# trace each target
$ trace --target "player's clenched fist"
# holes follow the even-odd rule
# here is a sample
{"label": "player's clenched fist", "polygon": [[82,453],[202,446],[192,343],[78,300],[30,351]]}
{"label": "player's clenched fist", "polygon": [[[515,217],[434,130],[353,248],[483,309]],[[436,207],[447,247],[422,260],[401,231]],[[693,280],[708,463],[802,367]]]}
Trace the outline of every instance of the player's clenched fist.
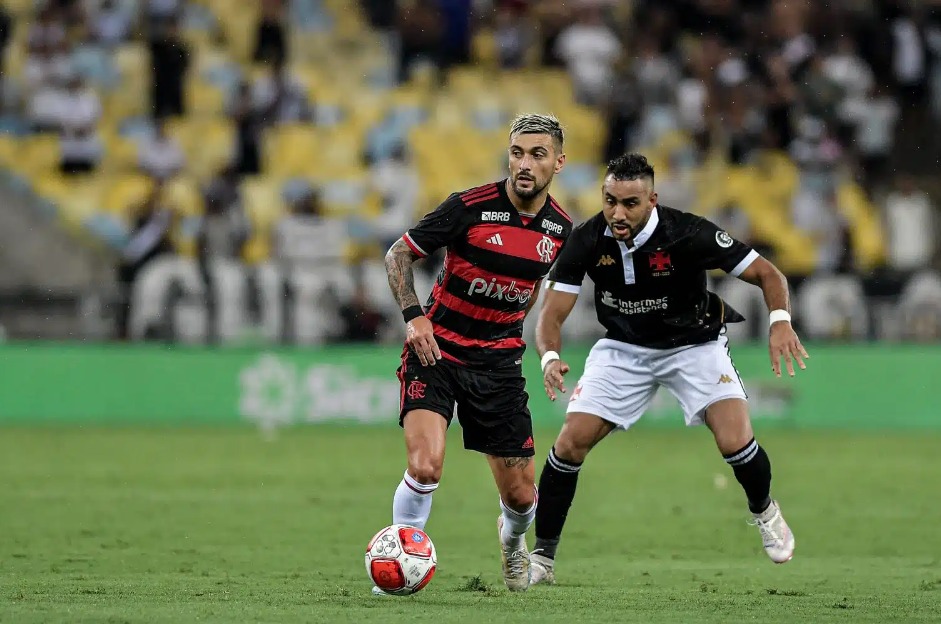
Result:
{"label": "player's clenched fist", "polygon": [[557,389],[563,393],[567,393],[564,384],[564,375],[569,372],[570,368],[566,363],[559,359],[548,362],[544,370],[544,386],[548,397],[554,402],[557,397],[555,390]]}
{"label": "player's clenched fist", "polygon": [[422,316],[413,319],[407,323],[407,342],[410,348],[415,352],[423,366],[435,365],[436,361],[441,359],[441,354],[438,346],[435,340],[432,322],[427,318]]}

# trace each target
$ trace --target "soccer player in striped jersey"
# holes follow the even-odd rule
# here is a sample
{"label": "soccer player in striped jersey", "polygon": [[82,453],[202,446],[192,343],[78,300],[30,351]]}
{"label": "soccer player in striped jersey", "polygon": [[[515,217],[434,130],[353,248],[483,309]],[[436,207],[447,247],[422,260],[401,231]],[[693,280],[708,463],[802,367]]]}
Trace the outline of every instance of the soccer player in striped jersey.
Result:
{"label": "soccer player in striped jersey", "polygon": [[[500,497],[499,531],[505,583],[510,590],[521,591],[529,587],[530,561],[524,537],[535,516],[537,496],[534,475],[532,426],[522,370],[524,318],[538,298],[540,286],[572,230],[572,221],[549,194],[550,182],[565,164],[563,128],[553,116],[530,114],[514,119],[509,134],[509,178],[451,195],[392,246],[385,257],[389,283],[403,312],[407,337],[398,374],[401,385],[400,424],[404,430],[407,452],[407,469],[393,499],[393,522],[423,528],[429,517],[432,497],[442,475],[447,429],[455,412],[462,428],[465,448],[486,454]],[[414,290],[412,263],[443,247],[447,249],[444,266],[424,308]]]}

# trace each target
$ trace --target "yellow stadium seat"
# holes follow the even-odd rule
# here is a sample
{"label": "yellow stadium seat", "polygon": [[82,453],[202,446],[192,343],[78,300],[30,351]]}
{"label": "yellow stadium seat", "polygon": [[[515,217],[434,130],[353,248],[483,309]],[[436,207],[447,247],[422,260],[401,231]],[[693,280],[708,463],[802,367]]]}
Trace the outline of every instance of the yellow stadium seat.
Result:
{"label": "yellow stadium seat", "polygon": [[244,179],[242,186],[242,193],[246,213],[252,224],[254,231],[267,234],[279,219],[287,213],[287,207],[281,194],[281,185],[279,180],[271,177],[259,176]]}
{"label": "yellow stadium seat", "polygon": [[186,90],[186,110],[188,115],[203,115],[207,116],[222,115],[225,107],[225,94],[217,87],[195,77],[187,81]]}
{"label": "yellow stadium seat", "polygon": [[169,120],[166,130],[179,141],[187,160],[186,171],[200,180],[209,178],[232,160],[235,148],[235,132],[232,122],[223,118],[209,118],[186,117]]}
{"label": "yellow stadium seat", "polygon": [[102,209],[107,212],[120,217],[125,218],[146,200],[153,190],[153,182],[148,176],[138,173],[129,173],[108,179],[104,189],[102,199]]}
{"label": "yellow stadium seat", "polygon": [[58,206],[60,216],[63,222],[72,229],[76,229],[81,226],[85,219],[100,211],[103,186],[102,179],[95,175],[76,177],[66,177],[54,171],[40,176],[35,181],[34,188],[41,197],[51,200]]}
{"label": "yellow stadium seat", "polygon": [[282,178],[304,175],[309,169],[312,163],[316,163],[320,157],[319,153],[324,143],[324,135],[320,130],[313,126],[306,124],[286,124],[268,129],[264,135],[262,147],[264,166],[264,170],[271,175]]}
{"label": "yellow stadium seat", "polygon": [[59,138],[54,134],[49,133],[27,137],[22,139],[15,159],[8,166],[16,172],[29,178],[42,173],[56,170],[60,162],[60,151]]}
{"label": "yellow stadium seat", "polygon": [[885,240],[877,212],[874,206],[868,201],[862,188],[854,183],[848,182],[841,185],[837,191],[837,199],[840,212],[846,217],[850,224],[852,243],[857,263],[861,269],[871,269],[883,263],[886,256]]}
{"label": "yellow stadium seat", "polygon": [[185,176],[177,176],[165,184],[162,190],[162,198],[178,215],[185,217],[195,217],[204,213],[204,201],[197,182],[192,178]]}

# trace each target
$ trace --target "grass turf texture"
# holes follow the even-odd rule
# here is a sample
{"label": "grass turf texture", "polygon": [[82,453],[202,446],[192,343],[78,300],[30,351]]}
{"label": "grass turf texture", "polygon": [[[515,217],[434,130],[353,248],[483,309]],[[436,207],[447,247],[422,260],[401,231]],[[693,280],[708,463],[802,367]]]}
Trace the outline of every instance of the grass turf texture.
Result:
{"label": "grass turf texture", "polygon": [[[776,494],[798,539],[794,561],[775,567],[761,551],[757,530],[748,526],[741,491],[704,430],[663,431],[639,430],[614,436],[600,445],[586,466],[560,551],[558,586],[510,595],[502,585],[495,527],[498,503],[484,459],[461,448],[458,428],[452,430],[444,475],[427,529],[439,552],[439,572],[426,590],[408,598],[373,598],[363,565],[364,546],[375,531],[389,523],[391,496],[404,468],[402,443],[398,429],[321,427],[287,430],[271,442],[246,429],[0,429],[0,622],[455,622],[521,620],[536,622],[937,622],[941,616],[941,501],[936,488],[941,479],[938,435],[763,432],[758,436],[773,458]],[[539,469],[555,431],[536,432]],[[717,486],[716,474],[727,476],[726,488]]]}

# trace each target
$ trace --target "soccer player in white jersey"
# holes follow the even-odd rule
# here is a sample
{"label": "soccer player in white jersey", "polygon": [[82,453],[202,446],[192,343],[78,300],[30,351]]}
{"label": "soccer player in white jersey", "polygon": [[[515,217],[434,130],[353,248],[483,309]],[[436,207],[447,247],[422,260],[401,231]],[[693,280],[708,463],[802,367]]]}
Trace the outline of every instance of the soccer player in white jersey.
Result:
{"label": "soccer player in white jersey", "polygon": [[782,357],[788,374],[794,376],[794,360],[802,370],[807,355],[790,323],[787,280],[771,262],[701,217],[660,205],[654,185],[654,171],[642,154],[626,154],[609,163],[602,189],[602,210],[575,229],[548,277],[548,288],[536,329],[536,346],[541,357],[545,390],[552,401],[565,390],[564,375],[570,370],[561,354],[561,328],[576,302],[585,274],[594,281],[596,314],[608,333],[591,348],[583,374],[571,395],[564,424],[547,459],[539,481],[540,498],[535,521],[536,543],[532,555],[532,583],[553,583],[556,550],[575,491],[580,468],[592,448],[614,429],[628,429],[642,416],[659,386],[665,386],[680,402],[687,425],[705,424],[713,433],[716,444],[743,489],[766,553],[776,564],[791,560],[796,543],[777,502],[770,497],[771,465],[768,456],[753,436],[744,387],[730,357],[724,324],[745,319],[706,288],[706,270],[719,269],[761,288],[770,314],[769,348],[773,373],[780,377]]}

